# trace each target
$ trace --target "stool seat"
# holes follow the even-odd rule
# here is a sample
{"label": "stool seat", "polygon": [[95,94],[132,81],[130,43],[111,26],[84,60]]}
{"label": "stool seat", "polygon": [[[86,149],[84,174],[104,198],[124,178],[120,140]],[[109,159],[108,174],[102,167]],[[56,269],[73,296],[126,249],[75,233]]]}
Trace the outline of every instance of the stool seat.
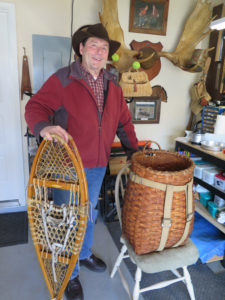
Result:
{"label": "stool seat", "polygon": [[198,260],[199,256],[198,250],[192,241],[188,239],[184,246],[182,246],[175,248],[169,248],[159,252],[152,252],[148,254],[138,255],[135,253],[132,247],[126,238],[122,234],[121,238],[121,242],[125,244],[128,250],[129,255],[142,270],[147,273],[155,273],[163,271],[167,271],[173,269],[175,269],[194,264]]}

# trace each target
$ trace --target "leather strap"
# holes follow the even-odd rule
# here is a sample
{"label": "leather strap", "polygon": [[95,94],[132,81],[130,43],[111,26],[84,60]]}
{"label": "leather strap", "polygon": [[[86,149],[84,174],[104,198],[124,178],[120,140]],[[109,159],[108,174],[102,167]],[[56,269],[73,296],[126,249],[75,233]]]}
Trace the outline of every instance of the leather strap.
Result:
{"label": "leather strap", "polygon": [[171,211],[173,196],[173,187],[171,186],[167,186],[165,193],[164,212],[162,223],[162,229],[160,242],[157,251],[161,251],[164,249],[168,236],[171,225]]}
{"label": "leather strap", "polygon": [[186,238],[189,232],[191,221],[193,217],[194,213],[193,212],[193,198],[192,185],[193,179],[192,182],[189,182],[186,191],[186,221],[185,228],[183,234],[181,238],[173,247],[177,247],[177,246],[181,245]]}

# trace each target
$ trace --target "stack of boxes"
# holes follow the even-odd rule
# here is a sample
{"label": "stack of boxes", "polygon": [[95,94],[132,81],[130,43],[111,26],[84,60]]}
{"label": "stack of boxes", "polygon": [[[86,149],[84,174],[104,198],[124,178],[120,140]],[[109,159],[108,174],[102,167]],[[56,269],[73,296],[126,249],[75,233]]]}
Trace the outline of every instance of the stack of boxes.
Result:
{"label": "stack of boxes", "polygon": [[[194,170],[194,176],[211,185],[213,185],[217,188],[225,192],[225,177],[221,174],[221,170],[214,165],[203,161],[204,160],[198,160],[196,161],[195,162],[196,166]],[[220,211],[225,210],[225,200],[222,198],[216,195],[215,196],[210,192],[206,190],[206,191],[200,193],[200,202],[206,207],[213,218],[217,217]]]}
{"label": "stack of boxes", "polygon": [[[225,192],[225,172],[220,169],[216,166],[203,160],[199,157],[197,157],[189,153],[188,155],[185,151],[185,155],[190,157],[194,162],[195,163],[194,176],[224,192]],[[222,198],[216,195],[215,195],[206,189],[200,186],[199,185],[196,191],[199,193],[200,202],[206,207],[213,218],[217,218],[218,214],[222,211],[225,211],[225,199]]]}
{"label": "stack of boxes", "polygon": [[214,133],[214,127],[216,122],[217,116],[217,115],[222,114],[224,113],[225,109],[224,107],[205,106],[204,106],[203,108],[202,117],[202,128],[205,132],[210,133]]}

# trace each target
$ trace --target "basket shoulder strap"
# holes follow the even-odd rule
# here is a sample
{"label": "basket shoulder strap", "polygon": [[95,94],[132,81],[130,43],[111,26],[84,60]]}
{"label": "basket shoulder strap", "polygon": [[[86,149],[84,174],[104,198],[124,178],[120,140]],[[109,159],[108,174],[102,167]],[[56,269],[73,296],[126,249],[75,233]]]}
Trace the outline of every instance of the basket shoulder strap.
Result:
{"label": "basket shoulder strap", "polygon": [[194,215],[193,197],[192,184],[193,186],[193,180],[192,180],[187,184],[186,195],[186,222],[183,234],[181,238],[173,247],[177,247],[182,244],[187,237],[189,232],[191,221]]}
{"label": "basket shoulder strap", "polygon": [[[171,225],[171,209],[173,196],[174,188],[173,186],[168,186],[168,188],[166,191],[164,207],[164,214],[162,224],[162,230],[160,243],[158,248],[157,251],[162,251],[165,247],[169,232]],[[192,180],[184,186],[185,188],[186,210],[186,219],[185,226],[182,237],[180,239],[177,243],[172,246],[173,247],[177,247],[181,245],[187,237],[189,232],[191,221],[193,217],[193,195],[192,190],[193,180]]]}
{"label": "basket shoulder strap", "polygon": [[167,241],[168,236],[171,225],[171,211],[173,196],[173,186],[167,186],[165,193],[164,212],[164,213],[161,226],[162,226],[161,238],[160,241],[158,249],[155,251],[162,251],[164,248]]}

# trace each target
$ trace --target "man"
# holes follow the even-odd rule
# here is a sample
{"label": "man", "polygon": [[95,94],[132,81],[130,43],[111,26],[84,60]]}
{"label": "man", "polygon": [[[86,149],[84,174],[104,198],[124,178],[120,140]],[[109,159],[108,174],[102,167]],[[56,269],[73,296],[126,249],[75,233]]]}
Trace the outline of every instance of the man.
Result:
{"label": "man", "polygon": [[[116,52],[121,43],[109,39],[108,34],[102,24],[96,24],[82,27],[75,32],[72,39],[72,45],[78,59],[68,67],[59,70],[48,79],[43,86],[30,100],[26,106],[25,118],[31,131],[33,132],[38,140],[42,137],[46,137],[51,141],[51,134],[57,134],[62,137],[65,141],[68,141],[68,133],[72,136],[77,146],[83,162],[88,186],[89,200],[92,204],[90,207],[92,218],[88,221],[87,228],[82,249],[79,256],[79,261],[81,266],[83,265],[94,271],[104,271],[106,267],[105,263],[91,252],[94,226],[97,215],[96,207],[101,186],[110,154],[112,144],[117,133],[129,158],[133,152],[137,150],[137,140],[129,111],[126,103],[123,97],[121,88],[118,85],[113,75],[104,69],[108,58],[111,59],[112,54]],[[68,300],[83,299],[83,293],[81,284],[78,275],[79,271],[77,263],[65,292]],[[53,196],[56,204],[61,205],[63,196],[58,194]]]}
{"label": "man", "polygon": [[138,15],[139,17],[139,27],[143,27],[145,25],[146,19],[145,21],[147,12],[148,8],[149,9],[148,5],[144,6],[146,7],[140,8],[140,11]]}

